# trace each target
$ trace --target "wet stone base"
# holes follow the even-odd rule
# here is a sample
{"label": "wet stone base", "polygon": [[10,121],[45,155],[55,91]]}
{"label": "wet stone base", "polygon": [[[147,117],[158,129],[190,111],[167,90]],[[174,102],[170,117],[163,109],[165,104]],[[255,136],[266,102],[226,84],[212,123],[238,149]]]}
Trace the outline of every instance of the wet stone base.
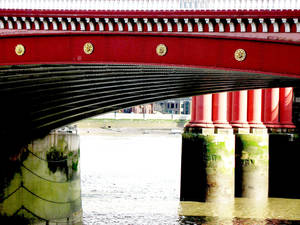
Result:
{"label": "wet stone base", "polygon": [[79,211],[69,216],[71,217],[61,219],[45,220],[41,218],[40,219],[36,218],[30,218],[30,216],[25,213],[19,213],[18,215],[10,216],[5,215],[0,216],[0,220],[1,224],[23,225],[33,224],[34,225],[60,225],[64,224],[75,225],[82,225],[82,211]]}
{"label": "wet stone base", "polygon": [[269,134],[236,134],[236,147],[235,145],[236,153],[235,186],[236,197],[245,197],[253,199],[262,200],[266,200],[268,197],[268,185],[269,163]]}
{"label": "wet stone base", "polygon": [[222,218],[218,217],[198,216],[181,216],[179,219],[179,224],[182,225],[192,225],[190,224],[197,225],[248,225],[300,225],[300,221],[287,220],[271,219],[262,219],[242,218]]}
{"label": "wet stone base", "polygon": [[223,202],[230,202],[234,200],[234,134],[211,134],[209,135],[198,133],[185,132],[182,136],[182,155],[181,178],[181,190],[180,197],[181,201],[200,201]]}
{"label": "wet stone base", "polygon": [[36,140],[16,153],[5,158],[6,170],[1,170],[0,185],[0,224],[77,224],[81,222],[82,218],[80,188],[80,166],[79,162],[80,154],[79,136],[75,134],[66,132],[53,133],[42,139]]}
{"label": "wet stone base", "polygon": [[300,139],[299,134],[283,133],[279,134],[277,133],[273,133],[269,135],[270,141],[270,162],[269,193],[269,197],[288,198],[293,198],[300,199],[300,185],[299,181],[300,161]]}

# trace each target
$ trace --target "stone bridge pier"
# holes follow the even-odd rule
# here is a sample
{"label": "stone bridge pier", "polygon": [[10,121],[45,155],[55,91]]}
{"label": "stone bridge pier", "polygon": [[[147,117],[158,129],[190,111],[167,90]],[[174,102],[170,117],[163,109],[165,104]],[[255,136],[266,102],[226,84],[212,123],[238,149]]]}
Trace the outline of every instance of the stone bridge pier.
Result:
{"label": "stone bridge pier", "polygon": [[[289,151],[295,152],[296,146],[290,139],[294,136],[294,125],[292,121],[292,110],[293,88],[273,88],[267,89],[248,90],[224,93],[211,94],[193,97],[192,104],[192,119],[186,126],[182,138],[182,159],[180,200],[185,201],[200,201],[233,202],[234,197],[245,197],[265,201],[269,196],[276,197],[283,197],[283,193],[278,192],[279,188],[288,184],[282,185],[274,173],[284,166],[279,156],[284,154],[282,150],[283,146],[288,146]],[[290,164],[287,159],[285,165]]]}
{"label": "stone bridge pier", "polygon": [[[79,137],[74,130],[63,131],[57,130],[44,138],[35,140],[18,152],[1,158],[0,197],[0,220],[1,224],[81,224],[82,219],[80,179],[80,148]],[[2,151],[9,151],[9,149],[2,149]]]}

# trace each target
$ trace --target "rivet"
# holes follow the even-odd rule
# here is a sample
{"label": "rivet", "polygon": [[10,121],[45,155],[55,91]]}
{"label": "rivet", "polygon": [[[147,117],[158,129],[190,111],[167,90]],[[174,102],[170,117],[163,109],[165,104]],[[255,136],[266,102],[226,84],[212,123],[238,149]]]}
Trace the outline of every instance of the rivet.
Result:
{"label": "rivet", "polygon": [[19,56],[22,56],[25,52],[25,47],[21,44],[17,44],[19,45],[16,45],[15,49],[15,53]]}
{"label": "rivet", "polygon": [[160,56],[162,56],[166,55],[167,51],[167,49],[166,45],[162,44],[159,44],[156,49],[156,53]]}
{"label": "rivet", "polygon": [[245,50],[243,49],[237,49],[234,54],[235,59],[238,61],[244,61],[246,57],[246,55],[247,55]]}
{"label": "rivet", "polygon": [[94,48],[93,44],[88,42],[89,43],[85,43],[83,48],[85,53],[88,54],[88,55],[93,53],[94,49]]}

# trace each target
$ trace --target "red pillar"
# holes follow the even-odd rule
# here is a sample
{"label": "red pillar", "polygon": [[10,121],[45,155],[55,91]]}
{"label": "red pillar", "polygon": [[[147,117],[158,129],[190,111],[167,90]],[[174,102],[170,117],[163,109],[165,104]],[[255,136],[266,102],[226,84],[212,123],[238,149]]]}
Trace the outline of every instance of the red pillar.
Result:
{"label": "red pillar", "polygon": [[232,121],[232,93],[234,92],[228,92],[227,97],[227,121],[230,121],[228,122]]}
{"label": "red pillar", "polygon": [[204,95],[193,97],[192,102],[192,119],[188,125],[188,126],[197,127],[211,128],[214,127],[212,121],[212,94],[206,94],[208,95]]}
{"label": "red pillar", "polygon": [[237,91],[232,93],[232,118],[231,123],[232,127],[236,127],[240,128],[245,127],[245,128],[249,127],[247,120],[247,91],[245,90],[243,91]]}
{"label": "red pillar", "polygon": [[289,87],[291,88],[280,88],[280,106],[279,110],[280,116],[279,114],[280,122],[280,126],[286,128],[295,128],[295,126],[292,121],[292,112],[293,94],[293,88]]}
{"label": "red pillar", "polygon": [[264,94],[264,121],[263,121],[266,126],[270,128],[278,128],[280,127],[279,120],[279,88],[268,88],[270,89],[265,89]]}
{"label": "red pillar", "polygon": [[248,122],[251,128],[261,128],[265,127],[262,122],[262,89],[257,89],[255,90],[249,90],[248,93]]}
{"label": "red pillar", "polygon": [[190,123],[194,123],[196,120],[196,96],[193,96],[192,98],[191,113],[191,119]]}
{"label": "red pillar", "polygon": [[218,128],[231,128],[231,127],[228,122],[227,117],[227,103],[228,93],[226,92],[222,92],[224,93],[219,93],[213,94],[212,99],[213,105],[212,110],[212,118],[214,126]]}

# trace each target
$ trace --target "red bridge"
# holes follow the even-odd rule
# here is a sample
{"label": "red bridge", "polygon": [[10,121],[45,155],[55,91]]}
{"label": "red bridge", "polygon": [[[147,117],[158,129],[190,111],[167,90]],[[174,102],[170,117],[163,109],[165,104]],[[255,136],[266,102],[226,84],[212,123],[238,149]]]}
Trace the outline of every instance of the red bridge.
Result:
{"label": "red bridge", "polygon": [[[262,128],[294,128],[292,121],[292,87],[300,87],[300,2],[280,0],[274,1],[245,1],[161,0],[124,1],[102,0],[88,1],[80,0],[72,1],[60,0],[0,1],[0,103],[0,131],[3,154],[0,158],[1,186],[0,200],[2,212],[14,217],[21,209],[29,212],[35,217],[48,222],[59,217],[58,209],[68,222],[71,215],[81,209],[79,177],[76,183],[67,179],[78,174],[79,151],[68,146],[79,146],[78,138],[68,142],[66,148],[69,152],[67,156],[57,152],[55,142],[50,149],[36,150],[34,145],[27,151],[19,151],[32,140],[47,135],[51,130],[85,118],[127,107],[170,98],[201,95],[193,98],[193,111],[192,118],[183,135],[181,200],[216,201],[224,202],[233,200],[235,196],[266,200],[269,192],[269,146],[274,149],[270,155],[270,179],[275,184],[280,179],[277,170],[283,171],[280,151],[283,144],[288,143],[293,154],[293,134],[277,136]],[[25,190],[33,199],[38,198],[46,204],[53,203],[50,214],[43,206],[31,204],[30,197],[21,203],[9,198],[20,190]],[[66,192],[56,183],[68,183],[69,195],[54,197],[60,201],[51,201],[52,195],[40,196],[34,188],[41,186],[40,190],[47,190],[50,184],[56,195]],[[63,162],[64,169],[73,172],[57,182],[55,174],[57,162]],[[12,192],[14,174],[23,170],[19,186]],[[285,181],[270,187],[271,196],[278,197],[277,192]],[[16,203],[14,212],[5,209],[6,200]],[[42,159],[48,163],[49,170],[45,171],[43,166],[35,167]],[[290,187],[295,187],[296,197],[300,196],[296,183],[291,183]],[[72,206],[68,211],[61,211],[68,207],[57,208],[58,204]],[[39,175],[41,171],[50,176],[46,178]],[[25,177],[29,174],[42,180]],[[72,167],[65,162],[72,159]],[[73,192],[80,197],[73,199]],[[230,94],[224,93],[229,91],[239,91]],[[6,168],[17,168],[12,172]],[[262,91],[261,88],[275,88]],[[31,211],[28,205],[34,205]],[[293,162],[290,158],[285,163]],[[26,160],[31,150],[30,158]]]}
{"label": "red bridge", "polygon": [[144,11],[54,10],[2,9],[0,13],[1,57],[0,55],[1,73],[0,79],[2,108],[1,115],[2,133],[8,134],[17,126],[20,131],[26,133],[30,138],[75,121],[109,111],[130,106],[163,99],[217,92],[260,88],[294,86],[298,85],[300,74],[299,53],[300,10],[188,10]]}

